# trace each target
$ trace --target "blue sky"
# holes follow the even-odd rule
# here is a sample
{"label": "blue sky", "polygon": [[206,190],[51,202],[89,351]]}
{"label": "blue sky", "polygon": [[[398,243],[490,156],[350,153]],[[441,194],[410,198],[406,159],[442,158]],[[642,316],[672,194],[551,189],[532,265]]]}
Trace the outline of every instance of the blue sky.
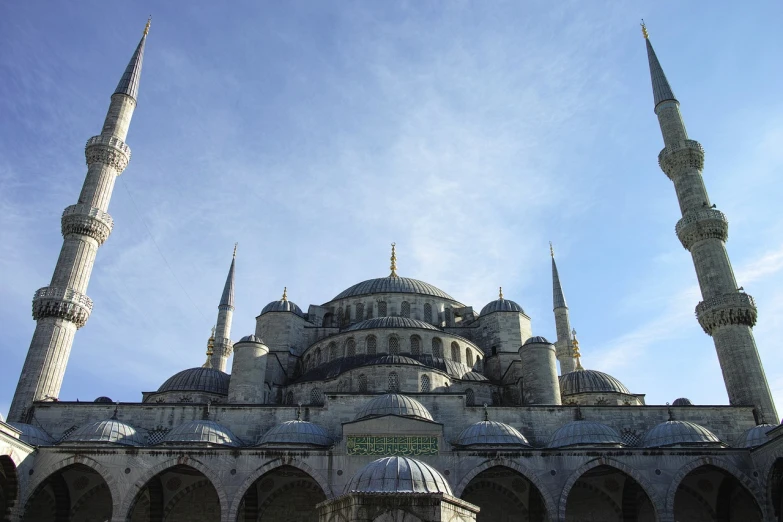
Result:
{"label": "blue sky", "polygon": [[737,2],[231,2],[48,2],[5,3],[0,9],[0,309],[3,320],[0,411],[7,411],[34,327],[29,308],[33,291],[48,284],[61,244],[59,217],[63,208],[75,202],[85,174],[83,142],[99,132],[110,97],[151,13],[153,21],[145,56],[138,105],[127,140],[134,157],[117,184],[109,210],[115,221],[115,231],[99,253],[88,292],[96,304],[88,325],[77,334],[60,398],[90,400],[100,395],[133,402],[181,369],[201,365],[235,240],[239,242],[234,339],[253,332],[255,315],[287,285],[289,297],[303,308],[324,302],[354,283],[388,274],[389,242],[397,242],[400,274],[430,282],[477,309],[496,297],[498,285],[532,317],[534,333],[554,339],[548,240],[553,241],[574,327],[579,331],[584,366],[609,372],[655,405],[686,395],[696,404],[726,404],[727,399],[712,341],[700,329],[692,312],[700,297],[691,260],[673,233],[679,212],[672,184],[656,165],[662,142],[654,114],[645,47],[637,24],[642,17],[681,106],[690,135],[707,149],[705,179],[711,198],[730,218],[729,252],[740,284],[756,298],[760,314],[755,336],[778,407],[783,408],[783,355],[778,348],[783,324],[783,214],[779,213],[783,162],[783,85],[780,2],[756,2],[752,10]]}

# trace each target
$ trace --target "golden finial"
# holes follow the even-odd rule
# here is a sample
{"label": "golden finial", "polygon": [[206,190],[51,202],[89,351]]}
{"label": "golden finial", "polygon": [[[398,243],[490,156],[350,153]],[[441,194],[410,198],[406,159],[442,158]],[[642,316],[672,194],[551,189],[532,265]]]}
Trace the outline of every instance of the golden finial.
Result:
{"label": "golden finial", "polygon": [[484,416],[484,421],[489,421],[488,411],[488,407],[487,403],[485,403],[483,404]]}
{"label": "golden finial", "polygon": [[390,270],[391,268],[391,273],[389,277],[398,277],[398,276],[396,272],[397,268],[396,261],[397,260],[396,255],[396,243],[392,243],[391,245],[392,247],[392,251],[390,261],[391,259],[391,263]]}
{"label": "golden finial", "polygon": [[642,19],[640,24],[642,29],[642,33],[645,39],[647,39],[649,38],[649,34],[645,23],[643,19]]}
{"label": "golden finial", "polygon": [[238,242],[235,242],[233,253],[233,258],[236,258],[237,249],[238,245]]}
{"label": "golden finial", "polygon": [[206,361],[202,367],[205,368],[212,368],[211,359],[214,352],[214,348],[215,334],[216,329],[213,325],[211,335],[208,341],[207,351],[206,353],[207,357]]}
{"label": "golden finial", "polygon": [[504,299],[502,289],[502,287],[499,287],[499,299],[502,300]]}
{"label": "golden finial", "polygon": [[282,297],[282,301],[287,302],[287,287],[284,287],[284,291]]}
{"label": "golden finial", "polygon": [[581,364],[580,359],[579,343],[577,337],[576,330],[572,328],[572,336],[573,356],[576,360],[576,370],[584,370]]}
{"label": "golden finial", "polygon": [[550,254],[553,259],[554,257],[554,252],[552,243],[550,240],[549,244],[550,248]]}
{"label": "golden finial", "polygon": [[147,36],[148,35],[151,23],[151,14],[146,24],[143,34],[143,36]]}

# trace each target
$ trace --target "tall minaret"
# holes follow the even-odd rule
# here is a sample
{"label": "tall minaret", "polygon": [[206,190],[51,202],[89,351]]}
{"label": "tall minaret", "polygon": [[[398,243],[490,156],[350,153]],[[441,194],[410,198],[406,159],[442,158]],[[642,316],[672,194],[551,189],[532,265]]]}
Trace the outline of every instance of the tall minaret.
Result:
{"label": "tall minaret", "polygon": [[148,21],[140,41],[111,99],[111,103],[100,134],[89,139],[85,147],[85,153],[88,170],[77,204],[67,207],[62,214],[61,224],[64,240],[50,285],[36,291],[33,298],[32,313],[37,323],[9,413],[9,420],[23,421],[33,401],[58,397],[76,330],[85,325],[91,312],[93,304],[86,292],[98,248],[108,238],[113,226],[113,220],[107,212],[116,177],[127,167],[131,155],[129,147],[124,143],[135,107],[146,39],[150,25]]}
{"label": "tall minaret", "polygon": [[550,252],[552,260],[553,300],[553,304],[556,326],[557,340],[555,344],[556,350],[556,356],[560,364],[561,375],[575,371],[575,363],[574,361],[569,312],[561,285],[555,260],[553,248],[550,241]]}
{"label": "tall minaret", "polygon": [[738,287],[725,247],[728,234],[728,223],[725,215],[714,208],[707,193],[702,176],[704,153],[702,146],[696,141],[689,139],[680,113],[679,106],[650,42],[646,28],[642,22],[643,34],[645,38],[653,89],[655,108],[665,145],[658,158],[660,167],[673,182],[683,218],[676,223],[676,233],[682,244],[692,255],[703,300],[696,307],[697,318],[705,332],[713,338],[731,405],[748,405],[756,407],[768,418],[778,418],[751,329],[756,323],[757,311],[753,298]]}
{"label": "tall minaret", "polygon": [[211,367],[226,372],[227,360],[232,351],[232,344],[230,337],[234,307],[234,291],[235,265],[237,245],[235,243],[233,257],[218,308],[218,316],[214,336],[214,348],[211,358]]}

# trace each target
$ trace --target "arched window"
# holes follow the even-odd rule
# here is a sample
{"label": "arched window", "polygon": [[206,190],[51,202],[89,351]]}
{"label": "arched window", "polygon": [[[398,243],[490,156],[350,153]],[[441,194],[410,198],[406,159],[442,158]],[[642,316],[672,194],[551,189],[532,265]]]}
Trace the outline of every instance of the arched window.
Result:
{"label": "arched window", "polygon": [[399,355],[400,351],[400,347],[399,338],[393,335],[388,338],[388,353],[391,355]]}
{"label": "arched window", "polygon": [[352,338],[351,338],[347,340],[346,345],[346,355],[347,357],[351,357],[356,355],[356,344],[354,339]]}
{"label": "arched window", "polygon": [[410,350],[412,355],[417,356],[421,354],[421,339],[415,335],[410,337]]}
{"label": "arched window", "polygon": [[343,319],[343,326],[346,326],[350,324],[351,314],[351,305],[346,305],[345,311]]}
{"label": "arched window", "polygon": [[476,371],[481,372],[483,372],[483,362],[481,357],[477,355],[476,360],[475,367]]}
{"label": "arched window", "polygon": [[337,359],[338,356],[337,351],[337,347],[336,345],[333,341],[329,346],[329,360],[333,360]]}
{"label": "arched window", "polygon": [[421,384],[420,388],[421,392],[428,392],[431,390],[430,377],[426,375],[422,375],[421,378]]}
{"label": "arched window", "polygon": [[372,319],[373,317],[373,310],[374,312],[373,304],[369,302],[369,306],[368,306],[366,311],[366,315],[365,319]]}
{"label": "arched window", "polygon": [[294,400],[293,392],[290,391],[286,393],[285,403],[289,405],[293,404]]}
{"label": "arched window", "polygon": [[432,307],[430,303],[425,303],[423,311],[424,316],[423,319],[426,322],[431,324],[433,322],[432,319]]}
{"label": "arched window", "polygon": [[400,316],[407,318],[411,317],[410,316],[411,309],[410,307],[410,303],[406,301],[401,302],[400,312]]}
{"label": "arched window", "polygon": [[492,397],[492,405],[496,406],[500,406],[502,403],[501,397],[500,393],[496,392],[492,392],[491,399]]}
{"label": "arched window", "polygon": [[310,401],[311,405],[315,405],[318,406],[323,405],[323,397],[322,393],[319,388],[313,388],[310,393]]}
{"label": "arched window", "polygon": [[457,342],[452,342],[451,345],[451,357],[454,362],[461,362],[460,349],[460,348]]}
{"label": "arched window", "polygon": [[465,398],[466,406],[474,406],[475,404],[475,395],[473,390],[469,388],[465,390]]}
{"label": "arched window", "polygon": [[387,303],[384,301],[378,301],[378,317],[383,317],[387,316]]}
{"label": "arched window", "polygon": [[319,346],[316,350],[315,355],[315,366],[317,366],[321,364],[322,358],[322,354],[321,349]]}
{"label": "arched window", "polygon": [[444,311],[445,325],[447,327],[451,326],[451,308],[446,307]]}
{"label": "arched window", "polygon": [[472,353],[469,348],[466,348],[465,353],[467,367],[473,368],[473,357]]}
{"label": "arched window", "polygon": [[356,311],[355,317],[357,322],[363,320],[364,316],[364,305],[363,303],[359,303],[355,305]]}
{"label": "arched window", "polygon": [[432,353],[433,357],[437,357],[439,358],[443,357],[443,349],[442,342],[440,338],[436,337],[432,339]]}
{"label": "arched window", "polygon": [[309,370],[311,366],[311,354],[308,354],[305,358],[304,364],[305,368],[305,371]]}
{"label": "arched window", "polygon": [[333,321],[334,321],[332,313],[326,313],[323,318],[322,325],[324,327],[333,327]]}
{"label": "arched window", "polygon": [[399,392],[400,390],[398,374],[395,372],[390,372],[388,376],[388,390],[391,392]]}
{"label": "arched window", "polygon": [[361,392],[367,392],[368,388],[368,384],[366,375],[364,374],[360,374],[358,378],[358,391]]}
{"label": "arched window", "polygon": [[339,307],[337,313],[337,325],[338,327],[343,325],[344,323],[344,312],[342,307]]}
{"label": "arched window", "polygon": [[376,354],[377,350],[377,340],[375,336],[371,335],[367,337],[366,342],[367,354],[373,355]]}

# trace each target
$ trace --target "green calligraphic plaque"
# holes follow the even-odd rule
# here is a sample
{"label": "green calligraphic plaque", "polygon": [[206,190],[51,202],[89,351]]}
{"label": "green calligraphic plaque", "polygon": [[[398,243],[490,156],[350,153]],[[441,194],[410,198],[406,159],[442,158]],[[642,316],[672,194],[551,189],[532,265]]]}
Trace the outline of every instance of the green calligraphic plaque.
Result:
{"label": "green calligraphic plaque", "polygon": [[438,455],[438,438],[433,436],[347,436],[347,454],[352,455],[410,456],[431,455]]}

